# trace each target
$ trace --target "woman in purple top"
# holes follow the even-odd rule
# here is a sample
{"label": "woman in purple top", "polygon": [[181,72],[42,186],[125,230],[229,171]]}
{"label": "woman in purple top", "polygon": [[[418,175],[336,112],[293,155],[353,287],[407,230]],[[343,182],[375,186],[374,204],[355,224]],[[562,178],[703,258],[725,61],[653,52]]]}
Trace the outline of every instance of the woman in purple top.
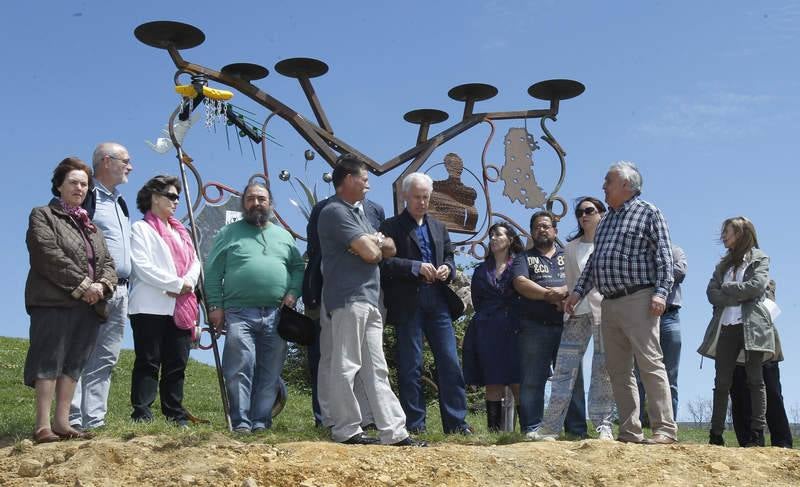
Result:
{"label": "woman in purple top", "polygon": [[485,261],[476,268],[472,276],[471,287],[472,300],[475,313],[466,333],[463,346],[463,365],[465,381],[468,385],[486,386],[487,425],[490,431],[499,431],[501,427],[501,399],[506,385],[510,385],[517,401],[519,397],[520,365],[517,338],[519,323],[513,312],[518,297],[512,285],[511,263],[516,255],[524,250],[521,240],[512,226],[504,222],[494,224],[489,230],[490,252]]}

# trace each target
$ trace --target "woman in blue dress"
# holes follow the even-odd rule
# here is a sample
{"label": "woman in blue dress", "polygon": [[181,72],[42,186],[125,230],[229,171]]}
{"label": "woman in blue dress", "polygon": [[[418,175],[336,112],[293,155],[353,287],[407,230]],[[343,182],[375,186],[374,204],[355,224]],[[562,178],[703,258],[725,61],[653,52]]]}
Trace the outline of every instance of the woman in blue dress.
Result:
{"label": "woman in blue dress", "polygon": [[501,430],[501,400],[506,385],[510,386],[517,402],[519,397],[520,367],[517,339],[519,324],[513,312],[518,296],[512,286],[511,264],[516,254],[524,250],[520,237],[511,225],[500,221],[489,228],[490,248],[489,256],[474,271],[471,283],[472,301],[475,313],[465,335],[463,350],[463,364],[465,381],[468,385],[485,386],[485,394],[488,430],[495,431]]}

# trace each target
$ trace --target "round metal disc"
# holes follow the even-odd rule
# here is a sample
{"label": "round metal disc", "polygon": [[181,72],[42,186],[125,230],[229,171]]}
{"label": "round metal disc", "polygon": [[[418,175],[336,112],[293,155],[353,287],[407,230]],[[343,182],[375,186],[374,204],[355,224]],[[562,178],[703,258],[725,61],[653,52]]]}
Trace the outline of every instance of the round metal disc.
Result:
{"label": "round metal disc", "polygon": [[565,79],[554,79],[539,82],[534,84],[528,88],[529,95],[535,98],[548,101],[553,100],[564,100],[573,98],[581,94],[585,91],[585,86],[581,83],[577,81]]}
{"label": "round metal disc", "polygon": [[498,89],[492,85],[480,83],[470,83],[456,86],[448,91],[448,96],[452,99],[459,101],[464,101],[471,100],[480,101],[490,99],[498,94]]}
{"label": "round metal disc", "polygon": [[242,79],[246,81],[251,81],[266,78],[269,73],[268,69],[260,65],[249,63],[235,63],[224,66],[221,70],[222,73],[233,77]]}
{"label": "round metal disc", "polygon": [[403,117],[405,121],[415,124],[429,123],[434,124],[442,122],[448,119],[449,115],[443,111],[435,109],[418,109],[407,112]]}
{"label": "round metal disc", "polygon": [[282,75],[293,78],[313,78],[326,74],[329,68],[327,64],[319,60],[310,58],[290,58],[278,62],[275,66],[275,70]]}
{"label": "round metal disc", "polygon": [[191,25],[183,23],[171,21],[155,21],[140,25],[135,29],[134,34],[137,39],[141,42],[152,47],[161,48],[165,49],[171,45],[179,50],[193,48],[203,43],[205,39],[204,33],[199,29]]}

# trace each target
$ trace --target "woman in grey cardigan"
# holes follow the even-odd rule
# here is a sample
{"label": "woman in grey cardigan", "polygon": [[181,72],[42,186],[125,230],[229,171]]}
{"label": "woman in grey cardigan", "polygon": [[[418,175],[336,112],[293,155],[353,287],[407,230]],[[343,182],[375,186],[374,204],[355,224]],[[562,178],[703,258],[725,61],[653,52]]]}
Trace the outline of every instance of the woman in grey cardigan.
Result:
{"label": "woman in grey cardigan", "polygon": [[761,364],[776,355],[775,333],[769,311],[764,304],[765,294],[769,278],[769,257],[758,248],[756,232],[751,221],[743,216],[726,219],[722,226],[721,241],[728,250],[716,267],[707,289],[707,296],[713,307],[713,315],[702,344],[698,350],[699,354],[715,359],[715,383],[709,444],[724,445],[723,434],[728,402],[728,396],[737,362],[744,363],[750,392],[752,413],[750,418],[752,434],[747,446],[764,446],[764,436],[766,405],[766,397]]}

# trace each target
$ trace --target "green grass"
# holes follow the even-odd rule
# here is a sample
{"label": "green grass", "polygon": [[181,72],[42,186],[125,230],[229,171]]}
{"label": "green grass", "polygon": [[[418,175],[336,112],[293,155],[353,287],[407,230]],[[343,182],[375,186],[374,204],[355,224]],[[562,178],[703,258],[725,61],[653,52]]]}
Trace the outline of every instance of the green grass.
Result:
{"label": "green grass", "polygon": [[[133,350],[123,350],[118,364],[113,373],[106,426],[98,432],[98,436],[116,438],[127,440],[137,436],[165,434],[174,437],[176,446],[202,442],[213,434],[228,434],[241,440],[274,443],[294,441],[326,441],[330,439],[327,430],[315,428],[311,411],[311,397],[307,391],[288,386],[289,395],[285,409],[275,418],[272,430],[259,434],[242,436],[227,432],[214,368],[190,359],[186,374],[184,406],[195,416],[211,421],[209,425],[197,424],[186,430],[177,428],[162,419],[149,423],[133,423],[129,416],[131,411],[129,398],[131,374],[134,357]],[[34,392],[22,383],[24,361],[28,345],[28,340],[0,337],[0,446],[8,446],[31,436],[34,424]],[[442,434],[438,405],[433,400],[428,409],[428,432],[420,437],[431,442],[483,445],[516,443],[524,440],[523,434],[515,433],[488,433],[485,418],[482,412],[469,414],[468,421],[475,430],[475,434],[469,437]],[[679,432],[681,441],[688,443],[708,443],[708,429],[682,427]],[[727,445],[736,445],[735,438],[731,431],[725,433]],[[153,412],[160,418],[157,400]],[[590,436],[597,436],[590,427]]]}

